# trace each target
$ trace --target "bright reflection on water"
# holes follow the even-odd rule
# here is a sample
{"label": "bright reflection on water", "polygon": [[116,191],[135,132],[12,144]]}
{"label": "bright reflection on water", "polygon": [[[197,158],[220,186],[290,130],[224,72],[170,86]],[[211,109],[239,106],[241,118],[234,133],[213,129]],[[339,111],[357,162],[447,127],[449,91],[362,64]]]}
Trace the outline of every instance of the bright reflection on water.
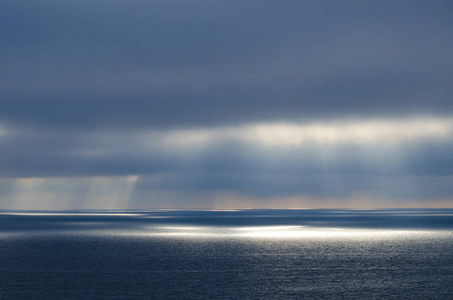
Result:
{"label": "bright reflection on water", "polygon": [[[453,231],[412,230],[393,230],[371,229],[331,228],[300,226],[265,226],[243,227],[197,226],[165,226],[161,227],[149,227],[143,230],[133,232],[131,231],[119,231],[111,234],[120,236],[155,237],[198,239],[271,239],[317,239],[340,238],[348,238],[361,240],[366,239],[384,239],[419,238],[428,238],[440,235],[453,237]],[[103,234],[99,232],[96,234]]]}

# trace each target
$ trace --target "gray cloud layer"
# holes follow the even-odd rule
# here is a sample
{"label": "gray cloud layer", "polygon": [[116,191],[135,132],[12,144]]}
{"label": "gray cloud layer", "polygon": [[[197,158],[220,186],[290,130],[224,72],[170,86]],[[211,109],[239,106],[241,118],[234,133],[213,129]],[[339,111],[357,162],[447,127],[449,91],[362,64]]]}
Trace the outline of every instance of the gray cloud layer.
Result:
{"label": "gray cloud layer", "polygon": [[1,62],[2,66],[0,116],[7,123],[69,128],[116,127],[165,127],[207,125],[268,120],[280,120],[373,114],[452,113],[453,48],[451,6],[448,1],[383,1],[372,3],[357,1],[308,2],[302,1],[265,1],[259,4],[249,1],[234,2],[222,1],[209,2],[186,1],[182,3],[138,1],[127,3],[120,1],[39,1],[1,1],[2,23]]}
{"label": "gray cloud layer", "polygon": [[[236,139],[219,140],[194,148],[183,146],[164,147],[165,135],[179,129],[201,130],[270,122],[323,123],[331,120],[408,119],[424,116],[443,119],[453,117],[453,7],[450,1],[259,1],[83,1],[6,1],[0,3],[0,171],[5,188],[0,181],[0,197],[13,178],[29,177],[140,176],[135,186],[137,197],[146,197],[145,191],[163,191],[198,195],[218,191],[229,191],[249,197],[265,198],[299,195],[324,198],[347,198],[356,193],[371,193],[378,198],[436,200],[453,198],[453,163],[452,159],[453,141],[450,134],[440,140],[426,138],[411,142],[401,142],[396,154],[383,145],[362,147],[352,143],[339,143],[332,147],[309,143],[293,148],[266,147]],[[327,163],[322,151],[331,153]]]}

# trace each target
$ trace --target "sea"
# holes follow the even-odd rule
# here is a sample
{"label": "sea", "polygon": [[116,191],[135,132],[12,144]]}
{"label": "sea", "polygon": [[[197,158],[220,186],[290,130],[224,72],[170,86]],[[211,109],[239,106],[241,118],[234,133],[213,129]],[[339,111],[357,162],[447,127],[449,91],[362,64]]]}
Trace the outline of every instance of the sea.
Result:
{"label": "sea", "polygon": [[161,210],[0,211],[0,299],[453,299],[453,209],[332,210],[295,209],[291,210]]}

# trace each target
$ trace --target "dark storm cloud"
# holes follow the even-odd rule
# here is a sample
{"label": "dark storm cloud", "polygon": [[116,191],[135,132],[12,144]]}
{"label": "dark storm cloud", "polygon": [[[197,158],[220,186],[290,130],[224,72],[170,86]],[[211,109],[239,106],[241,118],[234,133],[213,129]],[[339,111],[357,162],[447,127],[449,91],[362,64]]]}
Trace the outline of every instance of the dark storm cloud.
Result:
{"label": "dark storm cloud", "polygon": [[239,122],[319,118],[359,115],[401,115],[417,113],[452,114],[453,48],[451,6],[450,2],[382,1],[373,3],[357,1],[308,2],[300,1],[265,1],[261,2],[197,1],[170,2],[166,1],[136,1],[132,3],[120,1],[2,1],[0,9],[2,24],[0,45],[2,72],[0,80],[0,120],[9,124],[67,128],[128,128],[173,127],[233,124]]}

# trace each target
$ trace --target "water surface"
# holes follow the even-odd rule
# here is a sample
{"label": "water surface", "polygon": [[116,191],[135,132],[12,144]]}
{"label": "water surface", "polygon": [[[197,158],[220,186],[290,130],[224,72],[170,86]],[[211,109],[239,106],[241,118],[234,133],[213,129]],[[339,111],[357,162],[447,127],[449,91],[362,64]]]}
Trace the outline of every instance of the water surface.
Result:
{"label": "water surface", "polygon": [[422,299],[446,299],[453,297],[453,209],[435,210],[387,210],[365,211],[341,210],[284,210],[182,211],[164,210],[146,211],[70,211],[60,212],[4,211],[0,212],[0,298],[23,299],[37,298],[56,299],[119,299],[142,298],[223,299],[288,299],[314,298],[337,299]]}

